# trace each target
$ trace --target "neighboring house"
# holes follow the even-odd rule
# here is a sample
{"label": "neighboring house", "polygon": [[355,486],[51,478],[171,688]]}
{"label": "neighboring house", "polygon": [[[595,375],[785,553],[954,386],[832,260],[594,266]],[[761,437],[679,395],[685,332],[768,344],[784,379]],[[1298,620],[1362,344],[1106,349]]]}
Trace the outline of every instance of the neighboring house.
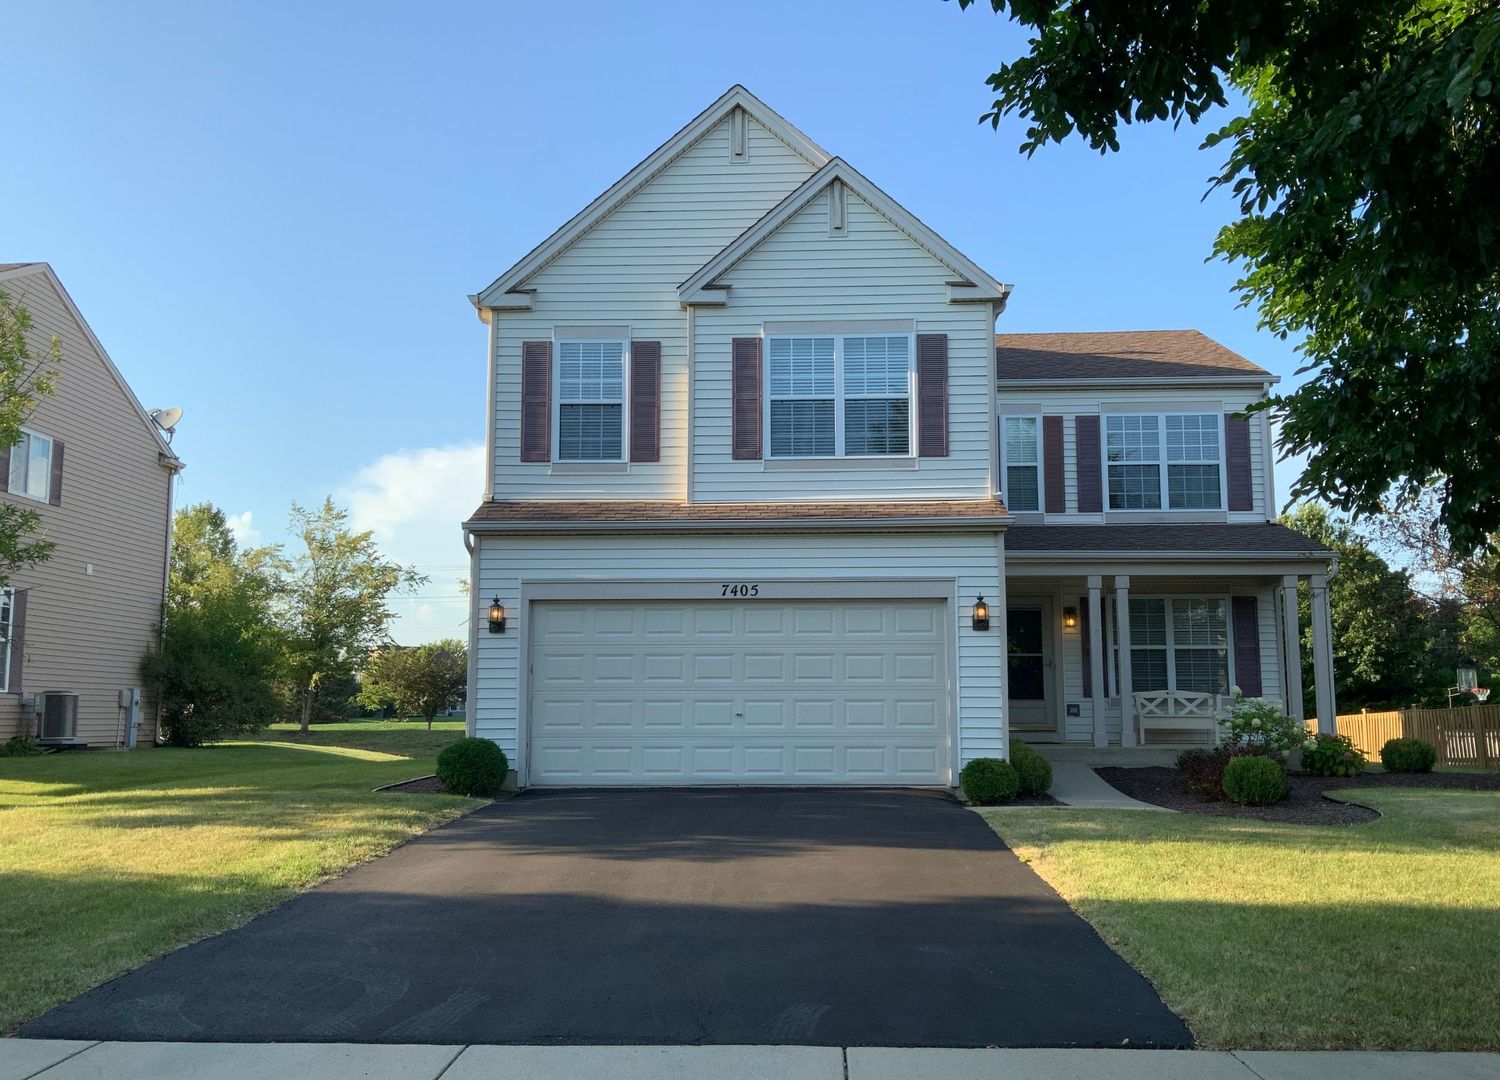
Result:
{"label": "neighboring house", "polygon": [[[0,498],[39,511],[45,535],[57,545],[49,561],[15,573],[0,608],[4,677],[0,695],[0,740],[24,732],[54,743],[105,746],[151,742],[156,732],[156,704],[148,692],[141,700],[140,661],[155,643],[164,600],[174,476],[182,466],[153,419],[146,413],[47,263],[0,264],[0,289],[29,310],[34,324],[33,355],[44,354],[53,335],[60,339],[63,357],[55,395],[40,400],[18,445],[0,452]],[[135,691],[134,704],[122,705],[121,691]],[[129,731],[131,715],[140,717],[137,731]]]}
{"label": "neighboring house", "polygon": [[[993,335],[1010,291],[842,160],[831,156],[741,87],[735,87],[472,300],[491,333],[485,501],[465,524],[477,609],[471,654],[470,729],[504,747],[524,784],[952,784],[968,759],[1007,754],[1011,735],[1097,746],[1202,739],[1231,684],[1301,709],[1292,587],[1300,577],[1322,584],[1332,555],[1275,523],[1268,423],[1236,412],[1264,395],[1274,377],[1196,333]],[[1328,671],[1326,593],[1314,587],[1322,670]],[[1332,716],[1331,680],[1319,685],[1320,714]]]}

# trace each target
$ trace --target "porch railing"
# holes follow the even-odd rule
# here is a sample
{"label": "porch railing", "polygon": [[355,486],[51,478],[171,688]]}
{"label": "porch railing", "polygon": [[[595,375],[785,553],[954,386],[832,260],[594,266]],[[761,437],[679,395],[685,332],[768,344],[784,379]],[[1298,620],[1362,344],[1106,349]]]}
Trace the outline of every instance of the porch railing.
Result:
{"label": "porch railing", "polygon": [[1142,743],[1146,741],[1147,733],[1152,730],[1165,730],[1199,732],[1207,733],[1211,742],[1217,732],[1219,718],[1227,715],[1231,697],[1201,692],[1159,690],[1139,692],[1133,695],[1135,721]]}

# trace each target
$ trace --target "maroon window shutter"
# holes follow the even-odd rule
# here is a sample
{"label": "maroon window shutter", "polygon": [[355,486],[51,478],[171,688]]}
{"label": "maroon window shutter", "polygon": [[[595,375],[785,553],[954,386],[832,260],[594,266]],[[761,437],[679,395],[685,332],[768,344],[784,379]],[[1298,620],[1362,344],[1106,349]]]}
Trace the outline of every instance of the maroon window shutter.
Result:
{"label": "maroon window shutter", "polygon": [[946,334],[920,334],[916,336],[918,447],[918,455],[922,457],[946,457],[949,453],[948,418],[948,339]]}
{"label": "maroon window shutter", "polygon": [[550,442],[552,341],[527,341],[522,343],[521,436],[520,460],[524,462],[548,462],[552,456]]}
{"label": "maroon window shutter", "polygon": [[1235,683],[1246,697],[1259,697],[1263,691],[1261,675],[1258,606],[1256,596],[1236,596],[1231,599],[1232,611],[1232,627],[1235,655]]}
{"label": "maroon window shutter", "polygon": [[1083,697],[1092,698],[1092,666],[1090,652],[1091,645],[1090,612],[1087,597],[1082,597],[1079,602],[1081,641]]}
{"label": "maroon window shutter", "polygon": [[1078,509],[1080,513],[1100,513],[1103,507],[1101,472],[1100,423],[1098,415],[1078,415],[1075,419],[1077,486]]}
{"label": "maroon window shutter", "polygon": [[53,439],[51,462],[51,473],[49,487],[49,504],[55,506],[61,505],[62,497],[63,468],[64,456],[64,443],[58,439]]}
{"label": "maroon window shutter", "polygon": [[1063,448],[1063,417],[1050,415],[1042,417],[1042,452],[1044,468],[1045,512],[1052,514],[1063,514],[1066,508]]}
{"label": "maroon window shutter", "polygon": [[9,491],[8,484],[10,468],[10,461],[11,447],[7,446],[0,449],[0,491]]}
{"label": "maroon window shutter", "polygon": [[733,338],[731,351],[732,373],[732,458],[739,460],[756,460],[762,457],[761,419],[762,415],[761,378],[762,339],[758,337]]}
{"label": "maroon window shutter", "polygon": [[630,404],[630,461],[635,462],[656,462],[660,460],[660,421],[661,343],[657,341],[632,341],[631,346]]}
{"label": "maroon window shutter", "polygon": [[25,644],[25,630],[28,590],[16,589],[13,594],[10,633],[9,664],[7,692],[19,694],[23,691],[24,654]]}
{"label": "maroon window shutter", "polygon": [[1243,415],[1230,414],[1225,416],[1225,446],[1228,495],[1228,510],[1233,511],[1249,511],[1253,509],[1253,500],[1249,418]]}

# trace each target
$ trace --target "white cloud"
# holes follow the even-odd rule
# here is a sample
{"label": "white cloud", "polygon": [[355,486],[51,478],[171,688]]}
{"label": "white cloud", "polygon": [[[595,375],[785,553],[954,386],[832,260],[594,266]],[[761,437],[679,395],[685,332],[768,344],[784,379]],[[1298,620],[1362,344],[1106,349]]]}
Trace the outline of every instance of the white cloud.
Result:
{"label": "white cloud", "polygon": [[258,546],[262,543],[262,535],[252,522],[252,512],[247,510],[239,514],[226,516],[227,524],[234,537],[237,544],[241,549]]}
{"label": "white cloud", "polygon": [[483,444],[462,445],[404,450],[382,456],[358,471],[351,482],[338,492],[335,498],[349,508],[353,528],[371,531],[387,556],[415,567],[430,579],[413,594],[392,601],[399,617],[393,629],[396,639],[405,645],[452,637],[466,638],[469,606],[460,591],[459,581],[467,578],[468,568],[460,525],[479,503],[483,488]]}

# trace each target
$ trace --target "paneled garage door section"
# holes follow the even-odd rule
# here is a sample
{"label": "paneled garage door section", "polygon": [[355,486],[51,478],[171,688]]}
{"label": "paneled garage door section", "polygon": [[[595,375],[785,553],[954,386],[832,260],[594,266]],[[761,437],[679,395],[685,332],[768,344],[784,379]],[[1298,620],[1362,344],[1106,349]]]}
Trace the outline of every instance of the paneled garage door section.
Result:
{"label": "paneled garage door section", "polygon": [[718,602],[586,603],[540,602],[533,605],[529,782],[535,785],[826,784],[948,784],[950,777],[945,605],[941,601],[795,602],[733,601]]}

